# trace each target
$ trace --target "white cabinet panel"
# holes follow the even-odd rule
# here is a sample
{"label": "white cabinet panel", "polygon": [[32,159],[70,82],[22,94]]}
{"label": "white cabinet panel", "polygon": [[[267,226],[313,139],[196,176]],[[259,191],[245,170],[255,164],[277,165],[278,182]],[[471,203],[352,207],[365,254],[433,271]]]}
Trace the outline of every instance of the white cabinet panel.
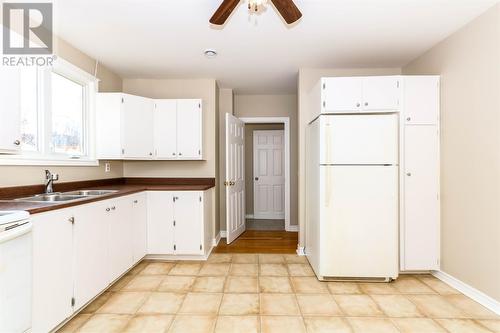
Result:
{"label": "white cabinet panel", "polygon": [[108,214],[109,224],[109,261],[111,276],[111,280],[114,280],[130,268],[133,264],[133,247],[132,218],[132,203],[130,199],[126,197],[106,202],[107,206],[105,210]]}
{"label": "white cabinet panel", "polygon": [[33,321],[32,332],[37,333],[50,331],[74,312],[71,303],[73,293],[73,226],[69,219],[72,215],[68,210],[62,210],[53,212],[33,216]]}
{"label": "white cabinet panel", "polygon": [[361,109],[362,95],[362,79],[355,77],[336,77],[332,78],[325,78],[323,82],[323,113],[346,111],[358,111]]}
{"label": "white cabinet panel", "polygon": [[20,141],[20,71],[19,67],[10,67],[4,66],[0,68],[0,151],[9,152],[14,152],[19,150],[21,142]]}
{"label": "white cabinet panel", "polygon": [[439,119],[440,100],[439,87],[440,81],[439,76],[404,76],[404,92],[403,96],[404,106],[404,115],[402,116],[406,125],[434,125],[438,123]]}
{"label": "white cabinet panel", "polygon": [[97,157],[104,159],[120,159],[123,157],[122,152],[122,135],[121,131],[122,125],[122,102],[123,94],[119,93],[106,93],[104,94],[97,94],[96,103],[96,143]]}
{"label": "white cabinet panel", "polygon": [[147,198],[145,193],[141,193],[132,197],[131,198],[133,204],[132,219],[133,248],[133,258],[135,263],[142,259],[147,253],[147,201],[146,203]]}
{"label": "white cabinet panel", "polygon": [[184,192],[174,192],[175,199],[174,208],[174,217],[176,222],[174,230],[176,250],[175,254],[187,255],[202,254],[202,242],[203,244],[202,234],[203,230],[201,214],[202,210],[202,193],[200,192],[182,191]]}
{"label": "white cabinet panel", "polygon": [[110,282],[109,262],[108,251],[108,233],[109,221],[102,202],[76,207],[73,215],[74,221],[74,228],[73,232],[74,238],[73,256],[74,264],[74,287],[75,309],[80,308],[93,298],[108,286]]}
{"label": "white cabinet panel", "polygon": [[363,111],[393,111],[399,109],[399,102],[400,94],[399,85],[400,87],[399,77],[365,77],[363,80],[363,101],[362,105]]}
{"label": "white cabinet panel", "polygon": [[439,269],[439,233],[439,135],[437,126],[405,126],[404,165],[404,173],[403,178],[404,184],[403,233],[403,251],[402,270],[430,270]]}
{"label": "white cabinet panel", "polygon": [[148,199],[148,219],[147,231],[148,235],[148,254],[173,254],[174,250],[174,231],[173,229],[174,217],[173,198],[174,196],[172,192],[156,192],[152,191],[147,193]]}
{"label": "white cabinet panel", "polygon": [[154,115],[155,157],[158,159],[177,159],[177,100],[155,100],[156,105]]}
{"label": "white cabinet panel", "polygon": [[177,147],[179,159],[202,159],[202,118],[201,105],[202,101],[198,99],[185,99],[177,101]]}
{"label": "white cabinet panel", "polygon": [[122,135],[123,141],[124,157],[131,159],[151,159],[153,156],[153,148],[154,144],[153,139],[153,100],[142,97],[130,95],[125,95],[122,112],[123,112],[123,120]]}

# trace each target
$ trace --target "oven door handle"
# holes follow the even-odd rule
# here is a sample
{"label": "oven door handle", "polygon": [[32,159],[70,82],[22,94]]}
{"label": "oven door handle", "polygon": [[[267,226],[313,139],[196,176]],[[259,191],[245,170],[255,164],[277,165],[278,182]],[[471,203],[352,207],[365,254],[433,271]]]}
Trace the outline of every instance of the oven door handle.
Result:
{"label": "oven door handle", "polygon": [[26,222],[18,226],[8,230],[4,230],[4,231],[0,233],[0,244],[12,240],[30,232],[32,229],[32,223],[30,222]]}

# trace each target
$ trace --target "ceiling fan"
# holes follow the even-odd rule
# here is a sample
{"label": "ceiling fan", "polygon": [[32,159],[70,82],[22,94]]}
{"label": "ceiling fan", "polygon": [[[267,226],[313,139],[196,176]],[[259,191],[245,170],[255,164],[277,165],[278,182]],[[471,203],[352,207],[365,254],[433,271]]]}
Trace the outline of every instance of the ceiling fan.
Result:
{"label": "ceiling fan", "polygon": [[[270,0],[274,5],[287,24],[291,24],[295,22],[301,18],[302,14],[292,0]],[[220,6],[214,14],[210,20],[210,23],[217,25],[223,25],[236,7],[239,4],[240,0],[224,0]],[[249,0],[249,9],[255,8],[255,11],[257,11],[262,1],[254,0]]]}

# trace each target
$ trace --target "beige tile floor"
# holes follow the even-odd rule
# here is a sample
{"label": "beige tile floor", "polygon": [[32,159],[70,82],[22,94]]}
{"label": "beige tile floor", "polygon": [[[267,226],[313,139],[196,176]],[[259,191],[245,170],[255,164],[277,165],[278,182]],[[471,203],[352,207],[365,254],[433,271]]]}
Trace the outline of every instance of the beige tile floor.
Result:
{"label": "beige tile floor", "polygon": [[191,333],[218,332],[265,333],[293,332],[430,333],[450,332],[455,333],[491,332],[500,333],[500,317],[430,275],[403,276],[391,284],[375,283],[319,282],[304,257],[294,255],[212,254],[207,262],[162,262],[144,261],[139,264],[62,328],[59,332],[103,333],[112,332],[176,332]]}

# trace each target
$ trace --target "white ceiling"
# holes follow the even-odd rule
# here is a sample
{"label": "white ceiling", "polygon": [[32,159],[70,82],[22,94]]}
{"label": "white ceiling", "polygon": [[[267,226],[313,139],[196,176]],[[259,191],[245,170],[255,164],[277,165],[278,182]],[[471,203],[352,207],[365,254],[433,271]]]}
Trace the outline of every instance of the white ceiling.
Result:
{"label": "white ceiling", "polygon": [[[221,2],[217,0],[56,0],[55,5],[56,13],[56,33],[75,46],[98,60],[125,78],[216,78],[222,88],[233,88],[238,93],[258,94],[295,93],[298,68],[363,67],[401,67],[495,4],[499,0],[294,0],[304,15],[300,22],[292,27],[286,27],[272,5],[260,16],[250,15],[244,3],[239,6],[222,29],[211,27],[208,20]],[[206,59],[202,53],[206,48],[214,48],[220,53],[216,59]]]}

